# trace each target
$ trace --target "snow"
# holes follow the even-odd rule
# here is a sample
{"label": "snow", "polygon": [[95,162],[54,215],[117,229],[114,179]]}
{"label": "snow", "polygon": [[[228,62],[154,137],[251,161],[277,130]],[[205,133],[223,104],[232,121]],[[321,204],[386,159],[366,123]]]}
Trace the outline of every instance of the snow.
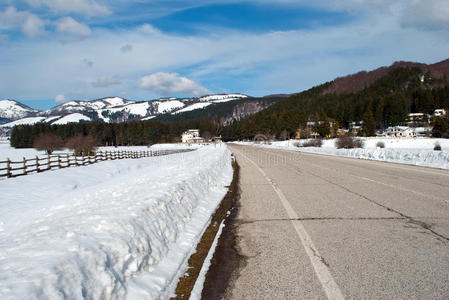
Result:
{"label": "snow", "polygon": [[88,117],[82,114],[78,113],[74,113],[63,117],[60,119],[52,123],[54,125],[61,125],[69,123],[76,123],[82,121],[90,121],[92,120]]}
{"label": "snow", "polygon": [[[257,145],[259,146],[278,149],[286,149],[295,151],[329,155],[390,162],[444,169],[449,169],[449,139],[427,138],[362,138],[364,144],[364,148],[346,149],[336,149],[335,144],[335,139],[324,140],[322,147],[297,147],[293,145],[296,143],[301,143],[305,140],[294,140],[278,142],[274,142],[270,145]],[[434,151],[433,149],[436,143],[441,145],[442,151]],[[379,148],[375,145],[379,142],[385,143],[385,148]],[[241,143],[244,144],[254,144],[252,143]]]}
{"label": "snow", "polygon": [[[9,140],[0,140],[0,161],[3,161],[7,158],[9,158],[13,161],[19,161],[23,159],[23,157],[29,158],[33,158],[37,155],[42,156],[46,153],[43,151],[38,151],[34,149],[30,148],[21,149],[17,149],[10,147]],[[62,153],[58,151],[59,152],[55,152],[55,154]]]}
{"label": "snow", "polygon": [[3,100],[0,100],[0,117],[5,118],[12,119],[21,118],[25,116],[29,113],[36,112],[36,110],[23,107],[17,102],[12,100],[8,100],[7,99]]}
{"label": "snow", "polygon": [[221,95],[211,95],[200,97],[199,100],[202,101],[210,102],[210,101],[218,103],[219,102],[224,102],[248,97],[247,95],[239,94],[223,94]]}
{"label": "snow", "polygon": [[88,166],[63,169],[0,181],[2,196],[0,205],[0,299],[165,299],[173,295],[178,278],[184,274],[190,254],[194,252],[201,234],[208,225],[212,214],[225,194],[232,179],[230,151],[223,144],[221,147],[203,146],[192,152],[131,160],[108,161]]}
{"label": "snow", "polygon": [[148,111],[148,109],[150,106],[151,105],[147,102],[143,102],[141,103],[136,103],[125,106],[125,110],[129,112],[131,114],[143,116],[147,115]]}
{"label": "snow", "polygon": [[28,117],[30,118],[25,118],[21,119],[11,122],[1,125],[0,126],[1,127],[13,127],[17,125],[32,125],[43,121],[47,118],[43,117]]}
{"label": "snow", "polygon": [[157,113],[159,114],[173,111],[173,110],[184,107],[185,105],[184,103],[178,100],[171,100],[167,101],[156,101],[152,103],[158,104]]}
{"label": "snow", "polygon": [[55,120],[61,118],[61,116],[52,116],[47,118],[43,121],[46,123],[50,123]]}
{"label": "snow", "polygon": [[151,116],[147,116],[149,117],[142,118],[142,121],[150,120],[156,117],[157,116],[153,115]]}
{"label": "snow", "polygon": [[125,104],[125,102],[123,98],[117,97],[111,97],[113,98],[108,98],[100,99],[103,101],[109,103],[110,106],[120,106]]}
{"label": "snow", "polygon": [[211,102],[201,102],[199,103],[195,103],[184,108],[180,110],[174,112],[171,114],[176,114],[180,113],[194,110],[198,109],[202,109],[212,104]]}

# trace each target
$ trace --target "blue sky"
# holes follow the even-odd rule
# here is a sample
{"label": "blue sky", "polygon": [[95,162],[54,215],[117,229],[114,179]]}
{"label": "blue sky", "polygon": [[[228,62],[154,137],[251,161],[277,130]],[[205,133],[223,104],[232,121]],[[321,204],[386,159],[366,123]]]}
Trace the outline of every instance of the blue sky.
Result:
{"label": "blue sky", "polygon": [[145,100],[168,96],[198,96],[210,93],[240,92],[255,96],[280,93],[294,93],[335,78],[362,70],[369,70],[401,60],[417,61],[431,63],[449,58],[449,2],[445,0],[329,0],[314,1],[296,0],[268,0],[236,1],[204,0],[190,1],[148,0],[3,0],[0,5],[0,99],[15,99],[35,108],[46,109],[65,101],[76,99],[90,100],[108,96],[119,96],[130,99]]}

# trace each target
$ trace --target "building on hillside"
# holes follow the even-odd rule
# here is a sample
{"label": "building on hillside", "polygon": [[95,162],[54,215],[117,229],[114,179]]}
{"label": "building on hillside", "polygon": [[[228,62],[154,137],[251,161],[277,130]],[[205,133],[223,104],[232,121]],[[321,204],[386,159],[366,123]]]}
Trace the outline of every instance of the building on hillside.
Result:
{"label": "building on hillside", "polygon": [[436,109],[433,114],[434,117],[442,117],[446,116],[447,113],[445,109]]}
{"label": "building on hillside", "polygon": [[199,129],[189,129],[182,134],[182,143],[200,143],[204,142],[204,138],[200,137]]}
{"label": "building on hillside", "polygon": [[412,113],[408,114],[408,125],[413,127],[426,126],[428,125],[428,121],[430,120],[430,115],[423,113]]}
{"label": "building on hillside", "polygon": [[396,126],[392,127],[389,127],[385,132],[385,136],[387,137],[391,137],[410,138],[414,138],[417,136],[414,128],[412,128],[405,126]]}

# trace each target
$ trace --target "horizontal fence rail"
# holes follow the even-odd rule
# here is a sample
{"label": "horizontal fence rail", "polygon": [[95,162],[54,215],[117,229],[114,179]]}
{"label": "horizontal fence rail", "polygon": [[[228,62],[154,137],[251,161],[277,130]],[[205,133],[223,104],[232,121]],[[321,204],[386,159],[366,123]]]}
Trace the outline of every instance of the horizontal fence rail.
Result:
{"label": "horizontal fence rail", "polygon": [[12,161],[8,158],[4,161],[0,161],[0,178],[10,178],[27,175],[31,173],[39,173],[51,170],[60,169],[71,167],[88,165],[103,161],[122,159],[135,159],[147,157],[152,157],[193,151],[195,149],[178,149],[176,150],[166,150],[130,151],[100,151],[93,155],[81,155],[77,156],[73,153],[69,154],[48,155],[43,157],[36,156],[33,158],[24,158],[19,161]]}

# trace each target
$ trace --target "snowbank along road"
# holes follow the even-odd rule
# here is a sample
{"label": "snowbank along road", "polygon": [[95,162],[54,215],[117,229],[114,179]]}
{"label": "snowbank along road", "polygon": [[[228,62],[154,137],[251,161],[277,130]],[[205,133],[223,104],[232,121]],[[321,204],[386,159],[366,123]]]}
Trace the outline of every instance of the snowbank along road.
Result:
{"label": "snowbank along road", "polygon": [[230,144],[230,149],[234,153],[241,168],[241,206],[238,217],[237,247],[246,260],[242,268],[237,271],[223,298],[234,299],[449,299],[449,172],[443,170],[294,152]]}
{"label": "snowbank along road", "polygon": [[188,260],[216,208],[227,192],[233,174],[230,152],[223,144],[221,147],[206,146],[192,152],[130,160],[108,161],[89,166],[58,170],[0,181],[0,299],[166,299],[173,295],[179,277],[184,274]]}

